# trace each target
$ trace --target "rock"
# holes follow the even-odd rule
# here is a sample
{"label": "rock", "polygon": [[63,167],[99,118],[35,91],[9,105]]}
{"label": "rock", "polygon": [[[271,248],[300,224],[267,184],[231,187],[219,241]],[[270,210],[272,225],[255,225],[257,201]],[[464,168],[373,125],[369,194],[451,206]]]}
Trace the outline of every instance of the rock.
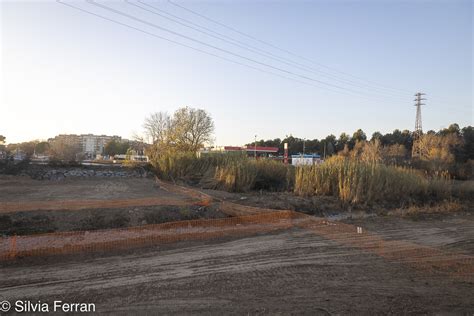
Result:
{"label": "rock", "polygon": [[57,172],[59,173],[53,173],[55,174],[51,175],[50,180],[52,180],[59,181],[64,180],[65,177],[64,174]]}

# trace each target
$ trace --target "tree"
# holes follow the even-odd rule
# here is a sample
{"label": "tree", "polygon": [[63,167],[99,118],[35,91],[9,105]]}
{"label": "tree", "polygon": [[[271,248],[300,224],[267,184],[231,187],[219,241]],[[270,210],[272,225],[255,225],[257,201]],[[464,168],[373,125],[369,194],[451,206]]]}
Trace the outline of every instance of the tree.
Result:
{"label": "tree", "polygon": [[111,139],[104,147],[104,154],[106,155],[113,156],[117,154],[126,154],[126,153],[130,146],[129,147],[129,142],[122,142]]}
{"label": "tree", "polygon": [[178,149],[184,151],[196,151],[204,146],[204,144],[212,141],[211,137],[214,130],[214,124],[212,119],[206,111],[201,109],[196,109],[188,107],[184,107],[177,110],[174,114],[171,123],[170,134]]}
{"label": "tree", "polygon": [[36,154],[44,154],[48,152],[50,147],[50,144],[47,142],[43,141],[36,144],[35,149]]}
{"label": "tree", "polygon": [[325,139],[321,140],[321,147],[324,155],[325,152],[326,156],[330,156],[334,154],[335,152],[336,141],[336,137],[332,134],[328,136]]}
{"label": "tree", "polygon": [[75,161],[77,157],[77,154],[80,153],[80,149],[78,147],[63,140],[56,140],[50,143],[49,154],[53,159],[65,161]]}
{"label": "tree", "polygon": [[445,165],[454,162],[454,152],[457,147],[461,145],[461,139],[455,134],[449,134],[445,136],[438,135],[434,134],[425,134],[420,137],[421,160],[424,160],[434,162],[440,165]]}
{"label": "tree", "polygon": [[408,151],[410,151],[412,150],[413,142],[413,137],[412,133],[408,130],[403,130],[401,134],[402,139],[402,143],[399,144],[403,144]]}
{"label": "tree", "polygon": [[201,148],[206,144],[211,142],[214,129],[214,124],[212,118],[205,110],[192,108],[188,107],[184,107],[177,110],[172,117],[163,112],[154,113],[145,119],[144,127],[146,135],[152,140],[154,152],[161,151],[174,150],[188,152],[195,152]]}
{"label": "tree", "polygon": [[382,140],[383,136],[380,132],[377,131],[373,133],[371,139],[371,141],[373,141],[377,139],[380,140]]}
{"label": "tree", "polygon": [[143,126],[145,130],[145,134],[151,139],[151,143],[153,144],[157,142],[161,143],[165,142],[168,133],[171,127],[171,119],[169,115],[165,112],[157,112],[152,114],[146,118]]}
{"label": "tree", "polygon": [[439,131],[439,135],[444,136],[451,134],[455,134],[459,136],[461,134],[461,130],[458,124],[457,123],[453,123],[455,124],[451,124],[448,128],[443,129]]}
{"label": "tree", "polygon": [[32,156],[35,150],[36,144],[37,146],[38,141],[28,141],[30,142],[25,142],[14,144],[9,143],[6,147],[7,152],[13,153],[18,151],[23,153],[24,154],[28,157]]}
{"label": "tree", "polygon": [[0,135],[0,150],[2,151],[6,149],[4,148],[6,148],[4,144],[5,144],[5,141],[6,137],[2,135]]}
{"label": "tree", "polygon": [[472,126],[468,126],[462,129],[462,135],[464,144],[463,148],[464,160],[474,160],[474,129]]}
{"label": "tree", "polygon": [[338,152],[344,149],[349,142],[350,140],[350,136],[344,132],[340,134],[339,138],[336,143],[336,151]]}
{"label": "tree", "polygon": [[364,133],[362,129],[358,129],[358,130],[354,132],[352,137],[349,142],[349,148],[352,149],[355,147],[356,143],[366,141],[367,137],[365,133]]}

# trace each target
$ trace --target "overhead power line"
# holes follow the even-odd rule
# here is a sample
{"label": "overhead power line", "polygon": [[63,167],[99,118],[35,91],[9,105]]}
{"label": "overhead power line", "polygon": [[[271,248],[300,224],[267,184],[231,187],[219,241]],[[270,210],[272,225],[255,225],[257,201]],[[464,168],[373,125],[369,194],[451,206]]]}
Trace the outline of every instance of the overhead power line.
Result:
{"label": "overhead power line", "polygon": [[[243,63],[218,55],[198,48],[175,41],[155,34],[116,20],[95,13],[75,6],[68,3],[65,3],[60,0],[56,0],[57,3],[64,5],[77,10],[97,17],[116,24],[138,31],[150,36],[187,48],[191,49],[198,52],[235,64],[242,66],[264,73],[272,75],[295,82],[314,87],[321,88],[337,93],[348,94],[343,92],[319,86],[318,85],[300,80],[286,76],[270,71],[256,67]],[[357,95],[359,98],[368,99],[367,97]]]}
{"label": "overhead power line", "polygon": [[64,2],[61,0],[56,0],[57,3],[64,5],[69,7],[100,18],[113,23],[135,30],[156,38],[167,41],[174,44],[187,48],[191,49],[195,51],[209,55],[220,59],[232,63],[265,73],[277,76],[282,78],[300,83],[307,85],[316,86],[309,83],[273,72],[262,69],[227,58],[198,48],[169,39],[136,27],[130,25],[101,15]]}
{"label": "overhead power line", "polygon": [[[339,89],[344,92],[349,93],[356,95],[365,96],[369,98],[377,99],[365,93],[361,92],[351,89],[330,83],[325,82],[321,80],[316,79],[279,67],[251,58],[211,44],[205,42],[166,28],[155,24],[137,17],[96,2],[93,0],[85,0],[89,3],[106,10],[139,22],[160,30],[185,39],[211,48],[228,54],[257,64],[275,70],[306,80],[314,82],[333,88]],[[380,97],[378,100],[382,100]]]}
{"label": "overhead power line", "polygon": [[412,92],[402,89],[391,87],[374,82],[351,74],[319,63],[283,48],[277,46],[266,41],[249,34],[241,31],[235,28],[211,18],[179,4],[171,0],[167,1],[174,6],[191,13],[204,19],[234,32],[248,38],[265,45],[286,53],[290,55],[301,59],[323,68],[342,74],[346,76],[361,80],[367,83],[378,86],[385,89],[388,89],[404,93],[404,94],[409,93],[411,94]]}
{"label": "overhead power line", "polygon": [[[364,89],[372,89],[374,94],[378,94],[395,98],[402,97],[402,94],[384,90],[382,88],[361,83],[343,78],[325,71],[313,68],[312,67],[272,53],[249,44],[211,29],[188,20],[152,5],[148,4],[141,0],[137,0],[137,2],[145,6],[143,7],[129,0],[123,0],[129,4],[173,22],[209,36],[238,47],[266,57],[307,72],[322,76],[336,81],[345,84]],[[403,94],[403,97],[407,98],[409,94]]]}

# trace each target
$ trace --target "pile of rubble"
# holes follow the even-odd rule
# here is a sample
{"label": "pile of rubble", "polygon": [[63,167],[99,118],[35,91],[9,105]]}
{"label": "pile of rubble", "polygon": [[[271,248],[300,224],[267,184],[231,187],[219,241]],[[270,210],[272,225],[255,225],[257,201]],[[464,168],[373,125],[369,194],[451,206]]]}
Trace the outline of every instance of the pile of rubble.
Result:
{"label": "pile of rubble", "polygon": [[152,176],[152,173],[142,168],[103,168],[98,169],[80,168],[34,168],[22,171],[22,175],[27,175],[34,179],[41,180],[61,180],[70,177],[119,177],[126,178],[124,177],[143,178]]}

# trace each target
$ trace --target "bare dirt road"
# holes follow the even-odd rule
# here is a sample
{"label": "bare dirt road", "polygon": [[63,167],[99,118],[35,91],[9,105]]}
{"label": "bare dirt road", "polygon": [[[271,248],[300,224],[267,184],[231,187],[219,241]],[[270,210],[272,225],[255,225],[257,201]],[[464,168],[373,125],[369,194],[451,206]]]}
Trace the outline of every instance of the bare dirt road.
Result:
{"label": "bare dirt road", "polygon": [[106,256],[81,255],[59,258],[35,258],[3,264],[0,297],[13,301],[20,299],[47,302],[58,300],[73,302],[96,302],[96,311],[106,314],[129,313],[178,314],[309,314],[350,314],[461,313],[470,314],[474,312],[474,284],[465,281],[414,269],[360,250],[341,245],[334,241],[325,239],[309,231],[296,228],[272,234],[264,234],[246,238],[215,241],[182,243]]}

